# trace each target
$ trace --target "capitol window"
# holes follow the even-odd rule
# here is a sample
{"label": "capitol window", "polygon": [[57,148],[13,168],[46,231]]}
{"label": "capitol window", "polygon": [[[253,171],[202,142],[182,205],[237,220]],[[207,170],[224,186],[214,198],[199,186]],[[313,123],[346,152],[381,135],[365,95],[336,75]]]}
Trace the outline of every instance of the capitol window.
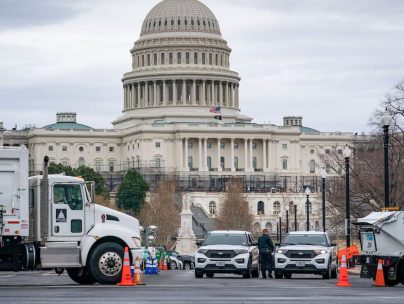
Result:
{"label": "capitol window", "polygon": [[114,152],[114,147],[109,147],[109,152]]}
{"label": "capitol window", "polygon": [[226,148],[225,147],[225,143],[221,142],[223,143],[220,143],[221,150],[222,149]]}
{"label": "capitol window", "polygon": [[178,26],[182,25],[181,24],[181,20],[179,18],[178,20]]}
{"label": "capitol window", "polygon": [[48,151],[53,151],[53,146],[48,146]]}
{"label": "capitol window", "polygon": [[150,54],[147,54],[147,66],[150,66]]}
{"label": "capitol window", "polygon": [[194,64],[198,64],[198,53],[195,52],[194,55]]}
{"label": "capitol window", "polygon": [[186,64],[189,64],[190,62],[190,56],[189,52],[186,52]]}
{"label": "capitol window", "polygon": [[62,146],[62,151],[65,151],[63,152],[67,151],[67,146]]}
{"label": "capitol window", "polygon": [[239,144],[238,143],[234,143],[234,149],[238,149],[239,148]]}
{"label": "capitol window", "polygon": [[161,60],[160,60],[162,65],[166,64],[165,63],[165,54],[163,53],[161,53]]}
{"label": "capitol window", "polygon": [[80,153],[81,151],[82,153],[84,149],[81,145],[79,148]]}
{"label": "capitol window", "polygon": [[288,163],[287,159],[283,159],[282,162],[282,168],[283,170],[287,170],[288,168]]}
{"label": "capitol window", "polygon": [[316,163],[315,165],[315,160],[310,160],[309,169],[310,169],[310,173],[315,173],[315,169]]}
{"label": "capitol window", "polygon": [[193,143],[192,142],[188,142],[188,148],[191,149],[192,149],[193,145]]}
{"label": "capitol window", "polygon": [[209,65],[212,65],[212,55],[210,52],[209,57]]}
{"label": "capitol window", "polygon": [[187,26],[187,19],[185,17],[184,21],[184,25]]}
{"label": "capitol window", "polygon": [[215,65],[218,65],[218,54],[215,54]]}
{"label": "capitol window", "polygon": [[205,53],[202,53],[202,64],[206,64],[206,62],[205,57],[206,57]]}
{"label": "capitol window", "polygon": [[154,57],[154,65],[157,65],[157,55],[155,52]]}
{"label": "capitol window", "polygon": [[168,23],[166,18],[164,25],[166,27]]}
{"label": "capitol window", "polygon": [[95,152],[100,152],[101,151],[101,147],[100,146],[96,146],[95,150],[97,151]]}
{"label": "capitol window", "polygon": [[280,203],[281,202],[277,201],[273,203],[273,214],[275,215],[280,214],[281,210]]}
{"label": "capitol window", "polygon": [[160,142],[156,142],[155,145],[156,148],[160,148],[161,145]]}
{"label": "capitol window", "polygon": [[209,212],[211,216],[215,215],[216,213],[216,202],[212,201],[209,204]]}
{"label": "capitol window", "polygon": [[282,149],[286,150],[287,148],[287,144],[282,144]]}
{"label": "capitol window", "polygon": [[173,64],[173,53],[169,53],[169,64]]}
{"label": "capitol window", "polygon": [[257,144],[256,143],[252,143],[252,147],[253,149],[257,149]]}
{"label": "capitol window", "polygon": [[211,143],[207,143],[207,148],[210,149],[212,148],[212,144]]}
{"label": "capitol window", "polygon": [[179,51],[177,54],[177,64],[181,64],[181,54]]}
{"label": "capitol window", "polygon": [[326,149],[325,152],[325,154],[330,154],[330,149]]}

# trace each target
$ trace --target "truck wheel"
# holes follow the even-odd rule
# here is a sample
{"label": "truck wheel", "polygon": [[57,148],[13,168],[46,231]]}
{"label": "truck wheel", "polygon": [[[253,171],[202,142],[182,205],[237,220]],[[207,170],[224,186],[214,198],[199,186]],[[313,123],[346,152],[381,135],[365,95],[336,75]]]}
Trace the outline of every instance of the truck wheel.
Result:
{"label": "truck wheel", "polygon": [[103,284],[115,284],[120,282],[123,263],[123,247],[117,243],[107,242],[108,243],[103,243],[97,246],[91,254],[89,261],[89,269],[90,273],[98,283]]}
{"label": "truck wheel", "polygon": [[67,268],[66,270],[69,276],[74,282],[85,285],[90,285],[95,283],[96,282],[92,276],[89,273],[87,269],[88,268],[83,267],[81,268]]}

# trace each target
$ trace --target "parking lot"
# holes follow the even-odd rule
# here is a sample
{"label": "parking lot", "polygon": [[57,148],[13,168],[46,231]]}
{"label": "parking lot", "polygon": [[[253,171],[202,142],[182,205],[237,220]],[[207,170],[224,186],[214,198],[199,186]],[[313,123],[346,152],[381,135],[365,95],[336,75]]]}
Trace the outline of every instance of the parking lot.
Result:
{"label": "parking lot", "polygon": [[350,281],[353,286],[349,288],[339,288],[335,286],[337,280],[323,280],[320,276],[306,275],[297,275],[290,279],[277,280],[273,279],[244,279],[240,276],[232,275],[217,275],[213,278],[196,279],[192,270],[163,271],[158,275],[143,276],[146,286],[122,287],[103,285],[84,286],[73,283],[66,274],[58,275],[51,271],[20,273],[6,272],[0,273],[0,303],[76,303],[80,302],[91,303],[187,303],[266,303],[270,302],[287,303],[403,303],[404,293],[404,286],[400,284],[395,287],[376,288],[372,286],[372,280],[362,279],[357,275],[350,275]]}

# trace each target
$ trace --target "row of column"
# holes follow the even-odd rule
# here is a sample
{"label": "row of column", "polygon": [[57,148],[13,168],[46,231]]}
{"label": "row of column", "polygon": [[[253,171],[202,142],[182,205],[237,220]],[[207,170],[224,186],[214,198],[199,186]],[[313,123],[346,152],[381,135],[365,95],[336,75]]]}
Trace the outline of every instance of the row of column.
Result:
{"label": "row of column", "polygon": [[132,83],[124,85],[124,110],[146,107],[152,107],[183,104],[202,105],[217,105],[235,108],[239,108],[239,85],[235,83],[223,81],[191,80],[184,79],[180,80],[175,79],[173,80],[160,80]]}
{"label": "row of column", "polygon": [[[188,146],[190,138],[177,139],[177,167],[183,171],[188,171],[193,168],[189,168],[188,163],[189,152]],[[197,138],[198,146],[198,171],[209,171],[208,162],[208,156],[214,156],[213,155],[214,151],[209,155],[207,152],[208,138]],[[242,140],[244,148],[244,171],[254,171],[253,160],[253,142],[258,140],[243,138]],[[271,150],[269,146],[273,141],[266,139],[259,139],[262,143],[262,167],[263,171],[267,171],[269,168],[269,163],[275,161],[273,154],[270,160],[269,150]],[[214,141],[216,141],[217,154],[216,159],[217,163],[215,167],[213,163],[211,168],[217,168],[218,171],[222,171],[221,160],[222,155],[221,150],[221,144],[224,139],[218,138]],[[234,146],[235,142],[234,138],[226,139],[226,143],[230,142],[230,171],[234,172],[236,170],[234,162],[235,156]],[[212,143],[212,139],[209,139],[209,143]]]}

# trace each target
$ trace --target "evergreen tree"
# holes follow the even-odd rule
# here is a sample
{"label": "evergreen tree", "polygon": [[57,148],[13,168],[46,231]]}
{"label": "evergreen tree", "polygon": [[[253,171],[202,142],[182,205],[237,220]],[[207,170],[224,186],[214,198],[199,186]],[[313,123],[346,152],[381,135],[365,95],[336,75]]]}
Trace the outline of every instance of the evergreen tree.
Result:
{"label": "evergreen tree", "polygon": [[143,205],[146,195],[146,191],[148,191],[149,187],[148,185],[141,175],[134,169],[129,169],[125,175],[122,183],[119,188],[116,199],[116,203],[117,207],[125,210],[129,213],[133,215],[137,215],[140,211]]}

